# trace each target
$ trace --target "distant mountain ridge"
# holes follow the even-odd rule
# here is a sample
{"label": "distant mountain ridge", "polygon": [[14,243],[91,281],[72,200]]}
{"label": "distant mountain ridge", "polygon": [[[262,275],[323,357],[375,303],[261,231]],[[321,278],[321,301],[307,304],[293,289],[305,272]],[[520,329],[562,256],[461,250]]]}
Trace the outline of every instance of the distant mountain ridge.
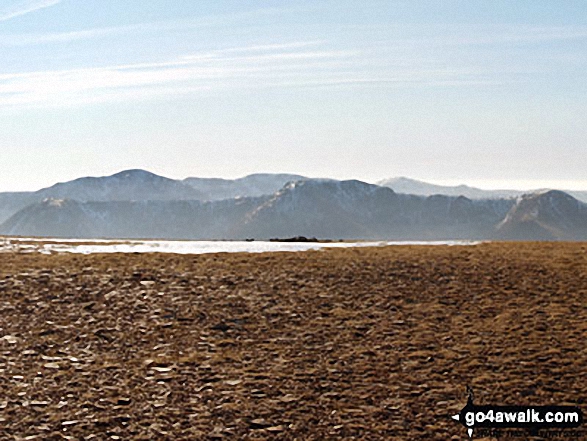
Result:
{"label": "distant mountain ridge", "polygon": [[547,192],[522,196],[503,221],[497,226],[497,237],[502,239],[513,240],[587,240],[587,204],[582,203],[568,194],[560,191],[551,190]]}
{"label": "distant mountain ridge", "polygon": [[54,185],[35,193],[42,198],[74,199],[80,201],[118,201],[151,200],[187,200],[202,199],[205,195],[194,188],[179,181],[157,175],[148,171],[136,169],[119,172],[111,176],[101,177],[83,177],[67,182]]}
{"label": "distant mountain ridge", "polygon": [[[465,185],[451,186],[445,186],[434,184],[405,177],[397,177],[382,180],[377,182],[377,185],[388,187],[399,193],[413,194],[427,196],[438,194],[453,196],[464,196],[471,199],[484,199],[507,198],[516,197],[531,193],[538,193],[548,191],[548,189],[539,189],[526,191],[518,190],[487,190]],[[587,191],[575,191],[563,190],[577,199],[587,203]]]}
{"label": "distant mountain ridge", "polygon": [[458,193],[469,192],[480,196],[486,191],[464,186],[452,187],[454,195],[421,195],[404,193],[413,185],[419,186],[419,192],[438,190],[438,186],[402,178],[388,183],[401,189],[395,191],[388,187],[355,180],[312,179],[297,175],[281,174],[257,174],[234,180],[190,178],[182,181],[170,179],[141,170],[128,170],[111,176],[94,178],[81,178],[29,193],[0,193],[0,234],[7,235],[97,238],[238,239],[307,236],[331,239],[444,240],[460,239],[535,240],[587,240],[587,205],[563,191],[545,191],[529,194],[502,197],[466,197]]}
{"label": "distant mountain ridge", "polygon": [[238,197],[253,197],[276,193],[286,182],[309,179],[303,176],[291,174],[277,174],[259,173],[232,180],[217,178],[199,178],[193,177],[184,179],[183,182],[189,185],[203,194],[205,200],[215,200],[228,199]]}
{"label": "distant mountain ridge", "polygon": [[390,189],[359,181],[306,180],[288,184],[247,215],[244,227],[244,234],[254,237],[272,236],[285,237],[294,231],[297,235],[327,238],[390,239],[402,240],[406,239],[449,239],[488,238],[488,233],[496,222],[501,219],[513,205],[513,201],[474,201],[461,197],[435,196],[427,197],[399,194]]}
{"label": "distant mountain ridge", "polygon": [[255,208],[258,202],[254,197],[210,202],[193,200],[177,201],[135,201],[85,202],[49,199],[27,207],[13,216],[0,226],[0,234],[9,235],[51,237],[97,238],[146,238],[169,239],[219,239],[236,237],[234,229],[238,227],[238,220],[243,218],[247,212]]}
{"label": "distant mountain ridge", "polygon": [[451,186],[446,186],[434,184],[405,177],[396,177],[387,179],[377,182],[377,185],[388,187],[399,193],[413,194],[427,196],[438,194],[450,196],[464,196],[473,199],[485,199],[515,197],[524,194],[524,191],[508,190],[485,190],[465,185]]}
{"label": "distant mountain ridge", "polygon": [[236,197],[253,197],[274,193],[289,181],[307,179],[303,176],[290,174],[255,174],[232,180],[216,178],[187,178],[182,181],[168,178],[140,169],[124,170],[111,176],[93,177],[84,177],[61,183],[33,192],[0,193],[0,224],[20,210],[33,203],[40,202],[47,198],[76,200],[81,202],[98,201],[194,200],[202,201],[228,199]]}
{"label": "distant mountain ridge", "polygon": [[448,239],[487,238],[493,226],[505,216],[514,201],[474,201],[461,197],[436,196],[428,197],[398,194],[391,189],[357,181],[305,180],[289,183],[273,195],[228,199],[216,201],[134,201],[84,202],[69,200],[47,199],[42,202],[28,206],[0,226],[0,232],[7,235],[25,235],[67,237],[155,238],[210,239],[268,239],[273,237],[314,236],[328,239]]}

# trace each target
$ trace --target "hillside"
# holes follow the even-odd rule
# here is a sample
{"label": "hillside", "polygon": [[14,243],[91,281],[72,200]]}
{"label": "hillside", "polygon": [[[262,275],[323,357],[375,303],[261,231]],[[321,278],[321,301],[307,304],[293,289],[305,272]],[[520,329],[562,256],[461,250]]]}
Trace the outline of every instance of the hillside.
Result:
{"label": "hillside", "polygon": [[123,201],[85,202],[66,200],[47,199],[22,210],[0,226],[0,233],[8,235],[73,237],[221,239],[268,239],[273,237],[314,236],[326,239],[469,239],[488,238],[493,231],[494,226],[502,220],[513,204],[511,200],[489,201],[474,201],[461,197],[436,196],[426,197],[397,194],[390,189],[358,181],[306,180],[287,184],[284,188],[273,195],[254,198],[239,198],[216,201]]}
{"label": "hillside", "polygon": [[[141,170],[130,170],[110,176],[95,178],[82,178],[30,193],[0,193],[0,235],[75,237],[202,239],[264,239],[302,236],[326,239],[424,240],[485,239],[526,240],[587,240],[587,211],[584,203],[561,191],[548,191],[513,197],[474,198],[436,194],[428,196],[402,193],[386,187],[355,180],[343,181],[304,178],[292,181],[295,175],[253,175],[237,180],[196,180],[176,181]],[[403,190],[414,183],[409,180],[403,180]],[[419,192],[431,189],[420,183]],[[457,187],[462,190],[472,191],[471,187]],[[266,194],[279,185],[278,190]]]}
{"label": "hillside", "polygon": [[124,170],[111,176],[95,177],[84,177],[54,185],[34,192],[0,193],[0,224],[28,205],[48,199],[69,199],[83,202],[98,201],[201,200],[203,201],[229,199],[237,197],[254,197],[275,193],[288,182],[306,178],[298,175],[288,174],[255,174],[233,180],[214,178],[188,178],[182,181],[171,179],[142,170]]}
{"label": "hillside", "polygon": [[136,201],[82,202],[70,200],[48,199],[28,207],[13,216],[0,226],[0,234],[10,235],[52,237],[101,238],[156,238],[179,239],[219,239],[235,237],[241,219],[259,203],[255,198],[212,202],[194,201]]}
{"label": "hillside", "polygon": [[33,192],[8,192],[4,193],[0,193],[0,225],[11,216],[27,206],[40,200]]}
{"label": "hillside", "polygon": [[511,240],[587,240],[587,205],[567,194],[559,191],[550,191],[542,193],[527,195],[520,198],[497,228],[497,238]]}
{"label": "hillside", "polygon": [[[377,185],[388,187],[399,193],[414,194],[428,196],[437,194],[455,196],[464,196],[471,199],[494,199],[518,197],[530,193],[549,191],[544,189],[526,190],[487,190],[465,185],[449,186],[437,185],[422,181],[404,177],[397,177],[395,178],[385,179],[377,182]],[[582,191],[561,190],[581,201],[587,203],[587,191]]]}
{"label": "hillside", "polygon": [[259,173],[232,180],[217,178],[200,178],[194,177],[186,178],[183,182],[200,192],[205,200],[218,200],[239,197],[253,197],[271,194],[275,193],[287,183],[291,181],[296,181],[306,179],[305,177],[299,175],[287,174],[277,174]]}
{"label": "hillside", "polygon": [[153,200],[192,200],[203,199],[204,195],[197,190],[179,181],[157,175],[144,170],[127,170],[110,176],[100,177],[85,177],[63,183],[59,183],[34,193],[41,199],[49,198],[62,199],[74,199],[80,201],[130,201]]}
{"label": "hillside", "polygon": [[433,184],[422,181],[404,177],[397,177],[383,180],[376,183],[378,185],[388,187],[399,193],[412,194],[427,196],[435,195],[464,196],[471,199],[484,199],[507,198],[521,195],[525,192],[514,190],[485,190],[465,185],[451,186],[446,186]]}
{"label": "hillside", "polygon": [[399,194],[390,189],[358,181],[334,181],[308,180],[288,184],[248,216],[244,228],[246,234],[254,237],[287,236],[292,235],[313,236],[325,238],[404,239],[462,239],[474,237],[484,237],[488,227],[500,220],[512,204],[507,201],[496,202],[490,201],[479,202],[467,199],[444,196],[425,197]]}

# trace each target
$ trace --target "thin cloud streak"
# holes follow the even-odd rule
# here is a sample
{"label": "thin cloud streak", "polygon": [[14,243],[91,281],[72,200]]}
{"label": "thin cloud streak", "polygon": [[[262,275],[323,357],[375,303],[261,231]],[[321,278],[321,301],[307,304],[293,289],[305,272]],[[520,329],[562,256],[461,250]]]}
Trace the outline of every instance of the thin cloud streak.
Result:
{"label": "thin cloud streak", "polygon": [[56,33],[44,34],[30,34],[8,35],[0,35],[0,46],[26,46],[50,43],[67,43],[72,41],[97,38],[125,32],[132,30],[129,26],[128,29],[122,28],[106,28]]}
{"label": "thin cloud streak", "polygon": [[0,9],[0,22],[6,21],[21,16],[43,9],[54,6],[60,3],[63,0],[37,0],[33,1],[27,1],[21,2],[9,8]]}
{"label": "thin cloud streak", "polygon": [[564,40],[585,38],[587,31],[587,26],[574,24],[564,25],[557,25],[501,24],[442,24],[438,23],[416,24],[396,23],[392,25],[348,25],[347,29],[356,32],[369,32],[375,35],[383,33],[390,36],[390,31],[399,36],[405,36],[406,41],[410,40],[410,35],[415,40],[426,40],[433,38],[452,37],[442,41],[469,44],[467,43],[478,44],[522,41],[525,42],[538,42],[552,40]]}
{"label": "thin cloud streak", "polygon": [[292,42],[282,44],[223,49],[193,54],[159,63],[144,63],[69,70],[46,71],[0,75],[0,107],[29,106],[61,106],[82,105],[110,101],[147,99],[192,94],[204,91],[242,90],[264,88],[322,87],[361,87],[375,85],[382,87],[421,86],[494,85],[497,81],[471,69],[440,69],[432,65],[425,67],[418,63],[383,66],[373,70],[370,62],[357,51],[329,50],[314,47],[316,42]]}
{"label": "thin cloud streak", "polygon": [[[375,46],[384,46],[395,45],[403,47],[426,46],[471,46],[539,44],[550,41],[578,40],[587,38],[587,26],[552,26],[548,27],[492,25],[488,26],[456,25],[450,27],[428,24],[423,34],[420,26],[398,25],[393,28],[400,31],[396,37],[389,36],[383,40],[373,42]],[[202,27],[212,27],[260,15],[284,13],[285,10],[263,9],[245,13],[221,16],[209,16],[194,20],[186,20],[145,23],[124,26],[88,29],[76,31],[41,34],[28,34],[0,35],[0,45],[9,46],[20,46],[50,43],[60,43],[85,39],[90,39],[122,34],[171,30],[186,30]],[[5,20],[57,4],[63,0],[46,0],[28,3],[33,6],[9,12],[0,10],[0,21]],[[272,44],[252,46],[244,48],[230,48],[221,50],[227,52],[244,50],[251,51],[263,51],[269,49],[288,49],[321,43],[325,40],[317,40],[312,42],[305,42],[298,46],[287,44]],[[347,30],[363,28],[360,26],[347,26]],[[417,38],[404,36],[417,33]],[[386,32],[391,27],[385,27]],[[372,25],[369,30],[374,30]]]}
{"label": "thin cloud streak", "polygon": [[[259,86],[268,78],[272,78],[285,72],[293,75],[307,73],[317,79],[341,68],[353,53],[342,51],[275,51],[258,55],[231,56],[223,56],[223,51],[218,51],[175,59],[160,63],[144,64],[131,64],[94,68],[54,71],[46,71],[0,75],[0,106],[10,106],[22,104],[57,105],[75,102],[83,103],[95,102],[97,96],[107,96],[107,99],[151,97],[150,88],[158,94],[157,90],[163,88],[168,92],[173,91],[184,94],[202,90],[221,89],[228,86],[242,89]],[[291,46],[302,47],[302,43],[292,43]]]}
{"label": "thin cloud streak", "polygon": [[33,46],[38,44],[55,43],[66,43],[79,40],[88,40],[105,37],[129,34],[135,34],[139,33],[196,27],[205,25],[205,21],[195,22],[183,22],[144,23],[122,26],[87,29],[76,31],[48,33],[44,34],[36,34],[32,33],[0,35],[0,45],[5,46]]}
{"label": "thin cloud streak", "polygon": [[[209,27],[224,26],[232,22],[237,22],[261,16],[269,16],[283,14],[289,11],[288,9],[265,8],[241,13],[205,16],[197,19],[188,19],[140,23],[129,25],[86,29],[74,31],[39,34],[32,33],[0,35],[0,46],[24,46],[51,43],[64,43],[79,40],[87,40],[119,35],[155,32],[186,30]],[[12,16],[4,20],[60,3],[64,0],[45,0],[34,2],[38,5],[36,9],[24,8],[10,12],[5,10],[4,14]],[[3,13],[0,9],[0,22]],[[258,50],[251,46],[250,50]],[[41,3],[45,5],[39,7]],[[280,45],[275,45],[276,49]]]}

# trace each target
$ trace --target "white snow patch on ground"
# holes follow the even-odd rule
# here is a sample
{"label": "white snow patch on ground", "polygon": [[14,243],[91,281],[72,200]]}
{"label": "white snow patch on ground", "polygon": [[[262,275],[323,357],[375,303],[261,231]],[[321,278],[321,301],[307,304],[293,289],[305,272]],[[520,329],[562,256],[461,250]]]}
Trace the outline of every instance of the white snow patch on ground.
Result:
{"label": "white snow patch on ground", "polygon": [[332,248],[368,247],[379,246],[406,245],[475,245],[482,242],[476,241],[388,241],[366,242],[343,242],[321,243],[298,242],[236,241],[190,241],[142,240],[138,241],[112,240],[60,239],[40,238],[0,238],[0,252],[36,252],[45,254],[58,253],[92,254],[97,253],[153,253],[201,254],[226,252],[231,253],[243,252],[248,253],[275,252],[294,252]]}

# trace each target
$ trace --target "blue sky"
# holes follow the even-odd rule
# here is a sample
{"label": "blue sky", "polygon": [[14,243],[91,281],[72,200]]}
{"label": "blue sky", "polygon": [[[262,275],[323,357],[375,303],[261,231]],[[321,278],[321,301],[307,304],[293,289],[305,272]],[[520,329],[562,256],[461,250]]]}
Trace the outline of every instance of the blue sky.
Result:
{"label": "blue sky", "polygon": [[205,176],[236,177],[255,172],[290,172],[313,176],[362,179],[370,182],[401,175],[442,183],[468,183],[488,188],[505,187],[529,188],[550,186],[587,190],[585,163],[587,123],[587,6],[584,1],[487,1],[465,0],[308,1],[78,0],[0,0],[0,191],[34,189],[84,175],[106,175],[128,168],[144,168],[170,177]]}

